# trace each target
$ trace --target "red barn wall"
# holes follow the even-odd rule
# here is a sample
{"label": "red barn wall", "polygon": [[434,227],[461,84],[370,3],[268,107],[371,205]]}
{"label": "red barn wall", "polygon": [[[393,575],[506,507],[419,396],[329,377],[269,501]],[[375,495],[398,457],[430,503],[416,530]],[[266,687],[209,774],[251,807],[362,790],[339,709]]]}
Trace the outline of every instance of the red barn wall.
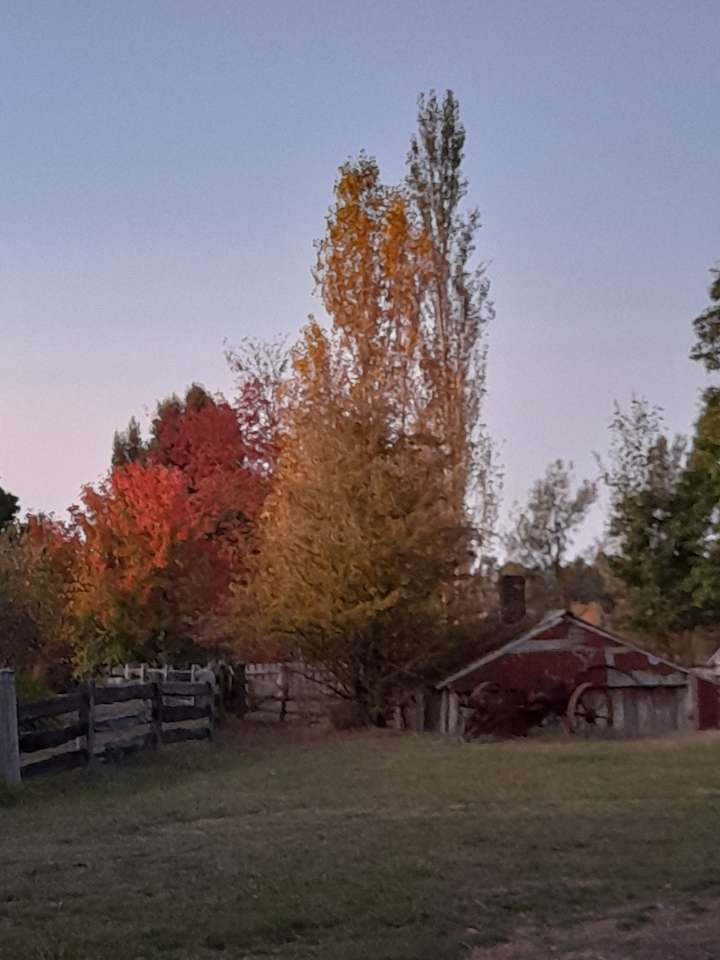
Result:
{"label": "red barn wall", "polygon": [[573,688],[587,678],[617,686],[620,682],[622,672],[632,676],[638,673],[644,678],[667,678],[677,674],[676,669],[652,656],[622,645],[619,641],[605,637],[583,627],[569,622],[563,622],[554,628],[550,628],[458,680],[453,686],[458,691],[467,692],[483,681],[496,682],[504,687],[527,690],[540,690],[548,686],[564,685]]}
{"label": "red barn wall", "polygon": [[720,686],[702,679],[697,679],[698,727],[701,730],[714,729],[720,727]]}
{"label": "red barn wall", "polygon": [[521,691],[526,694],[544,694],[553,698],[569,695],[578,684],[589,680],[611,688],[618,731],[633,735],[696,727],[703,729],[720,726],[720,687],[693,677],[653,656],[624,645],[621,641],[595,632],[571,620],[566,620],[521,643],[513,649],[462,677],[452,684],[452,690],[461,694],[470,692],[481,682],[497,683],[504,691]]}

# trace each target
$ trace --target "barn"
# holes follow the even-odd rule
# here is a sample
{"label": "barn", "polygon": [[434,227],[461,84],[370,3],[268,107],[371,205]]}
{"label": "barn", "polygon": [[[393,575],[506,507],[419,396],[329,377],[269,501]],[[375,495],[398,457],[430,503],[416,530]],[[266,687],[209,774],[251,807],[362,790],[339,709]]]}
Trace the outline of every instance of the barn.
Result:
{"label": "barn", "polygon": [[534,727],[555,725],[581,735],[633,737],[696,729],[702,730],[720,727],[720,684],[647,651],[564,609],[551,612],[534,626],[521,628],[517,635],[488,650],[439,682],[425,704],[425,729],[466,737],[524,735]]}
{"label": "barn", "polygon": [[706,665],[703,665],[703,670],[708,676],[717,678],[720,682],[720,649],[718,649],[708,660]]}

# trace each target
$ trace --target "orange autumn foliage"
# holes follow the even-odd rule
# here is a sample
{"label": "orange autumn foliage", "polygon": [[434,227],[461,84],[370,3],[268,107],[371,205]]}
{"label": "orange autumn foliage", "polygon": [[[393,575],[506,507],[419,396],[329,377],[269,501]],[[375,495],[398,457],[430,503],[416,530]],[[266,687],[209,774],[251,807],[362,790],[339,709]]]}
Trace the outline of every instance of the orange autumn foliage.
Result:
{"label": "orange autumn foliage", "polygon": [[410,383],[418,374],[421,318],[420,305],[429,279],[430,249],[426,237],[413,223],[402,190],[382,184],[377,162],[363,155],[357,162],[343,165],[335,189],[335,203],[328,216],[326,236],[318,242],[315,275],[326,311],[332,318],[333,330],[353,372],[355,400],[361,405],[368,405],[378,393],[388,394],[395,389],[396,415],[403,425],[415,414]]}
{"label": "orange autumn foliage", "polygon": [[102,485],[84,488],[81,508],[74,510],[74,523],[82,544],[73,606],[79,626],[77,664],[82,672],[94,670],[98,665],[122,658],[181,660],[200,655],[197,647],[208,640],[206,624],[223,607],[232,582],[242,582],[248,572],[248,559],[254,547],[255,523],[268,489],[269,478],[257,466],[255,449],[246,443],[235,412],[226,402],[209,397],[201,388],[192,387],[184,402],[174,399],[160,405],[153,427],[153,438],[142,460],[114,469]]}
{"label": "orange autumn foliage", "polygon": [[98,488],[86,487],[82,495],[83,508],[74,510],[74,521],[83,543],[76,574],[73,607],[79,630],[75,661],[81,673],[91,671],[102,664],[126,657],[153,658],[166,652],[175,657],[188,649],[194,619],[205,603],[210,602],[224,581],[216,557],[204,542],[192,515],[180,472],[169,467],[135,464],[113,472]]}

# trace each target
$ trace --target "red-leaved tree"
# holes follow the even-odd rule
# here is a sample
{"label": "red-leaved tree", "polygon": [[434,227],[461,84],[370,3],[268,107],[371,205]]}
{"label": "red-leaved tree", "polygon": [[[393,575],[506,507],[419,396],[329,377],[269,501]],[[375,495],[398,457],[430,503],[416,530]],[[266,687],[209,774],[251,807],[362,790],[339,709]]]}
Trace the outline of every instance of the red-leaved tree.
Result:
{"label": "red-leaved tree", "polygon": [[74,523],[82,545],[76,576],[73,604],[77,627],[76,660],[80,672],[92,671],[102,664],[126,658],[178,661],[201,655],[198,646],[216,644],[224,638],[217,627],[232,584],[244,584],[249,574],[249,558],[255,548],[255,525],[270,483],[264,458],[248,440],[235,410],[223,401],[194,385],[182,400],[174,397],[161,403],[153,420],[151,438],[136,460],[114,468],[102,484],[84,489],[81,507],[74,510]]}

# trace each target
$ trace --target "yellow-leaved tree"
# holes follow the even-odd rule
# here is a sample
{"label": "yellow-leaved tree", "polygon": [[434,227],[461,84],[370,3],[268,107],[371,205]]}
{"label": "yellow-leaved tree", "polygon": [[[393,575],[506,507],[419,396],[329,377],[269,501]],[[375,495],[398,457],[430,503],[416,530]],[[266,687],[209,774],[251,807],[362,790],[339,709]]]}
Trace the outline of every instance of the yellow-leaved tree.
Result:
{"label": "yellow-leaved tree", "polygon": [[279,639],[288,656],[301,655],[306,662],[326,665],[335,679],[337,691],[353,700],[363,721],[380,723],[402,691],[418,682],[447,649],[454,606],[450,589],[471,548],[471,530],[457,524],[446,494],[444,475],[447,456],[433,438],[394,430],[392,409],[381,394],[357,407],[353,396],[358,385],[337,338],[327,339],[316,325],[311,324],[295,357],[296,386],[304,398],[290,414],[274,491],[268,500],[258,573],[253,587],[267,632]]}
{"label": "yellow-leaved tree", "polygon": [[[292,371],[286,382],[273,489],[265,505],[253,592],[263,631],[279,641],[286,654],[328,667],[340,692],[353,700],[362,719],[380,724],[403,692],[430,676],[454,642],[465,613],[478,544],[471,486],[477,477],[480,402],[484,391],[486,284],[467,267],[477,224],[475,214],[464,220],[457,211],[464,189],[459,170],[463,135],[455,109],[449,125],[434,100],[421,104],[420,148],[406,184],[395,188],[382,183],[376,161],[364,156],[341,167],[324,237],[318,242],[315,277],[330,324],[328,331],[312,320],[292,354]],[[448,167],[445,156],[452,146],[454,161]],[[439,176],[454,198],[443,194]]]}

